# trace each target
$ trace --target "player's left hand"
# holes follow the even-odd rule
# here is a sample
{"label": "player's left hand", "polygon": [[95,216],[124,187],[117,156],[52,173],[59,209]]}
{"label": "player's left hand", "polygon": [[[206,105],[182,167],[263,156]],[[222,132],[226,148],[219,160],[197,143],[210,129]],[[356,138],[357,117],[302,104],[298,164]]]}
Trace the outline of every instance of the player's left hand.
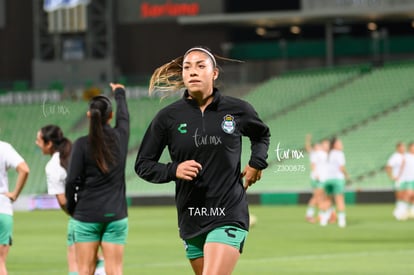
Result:
{"label": "player's left hand", "polygon": [[17,198],[15,194],[11,192],[6,192],[4,195],[9,198],[12,202],[16,201]]}
{"label": "player's left hand", "polygon": [[116,83],[112,83],[108,84],[110,85],[113,92],[118,88],[120,88],[125,89],[124,85]]}
{"label": "player's left hand", "polygon": [[262,171],[254,168],[248,165],[246,165],[246,166],[241,174],[241,178],[244,178],[244,186],[245,190],[246,190],[257,181],[261,179]]}

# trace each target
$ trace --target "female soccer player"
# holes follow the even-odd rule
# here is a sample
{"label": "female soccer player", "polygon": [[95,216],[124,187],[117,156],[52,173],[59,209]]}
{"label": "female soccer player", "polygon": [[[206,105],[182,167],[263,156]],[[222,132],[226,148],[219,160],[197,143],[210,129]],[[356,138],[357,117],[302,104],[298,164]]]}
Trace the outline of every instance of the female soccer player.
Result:
{"label": "female soccer player", "polygon": [[403,220],[407,218],[407,213],[408,203],[406,200],[406,187],[403,183],[401,178],[405,161],[405,155],[406,147],[403,142],[397,142],[395,152],[390,156],[387,162],[385,169],[388,176],[393,183],[393,187],[395,191],[395,197],[396,201],[394,210],[392,215],[398,220]]}
{"label": "female soccer player", "polygon": [[311,174],[310,175],[311,179],[312,195],[309,201],[305,216],[307,221],[314,223],[315,221],[315,208],[320,208],[321,203],[325,196],[323,186],[323,182],[325,177],[326,171],[326,166],[329,148],[329,141],[324,140],[320,143],[315,143],[312,147],[311,135],[307,134],[305,140],[305,149],[309,154],[311,170]]}
{"label": "female soccer player", "polygon": [[[343,150],[343,145],[341,140],[337,138],[333,138],[331,141],[331,149],[328,156],[328,164],[327,171],[326,180],[324,184],[324,190],[327,196],[333,197],[338,213],[337,217],[339,227],[346,227],[345,201],[344,194],[345,189],[346,181],[349,177],[347,171],[345,167],[346,162],[345,157]],[[320,224],[324,226],[327,224],[332,213],[332,209],[330,207],[330,200],[325,199],[324,201],[326,202],[322,208],[324,212],[321,216]]]}
{"label": "female soccer player", "polygon": [[[9,250],[12,243],[13,221],[13,213],[12,202],[16,201],[26,182],[29,174],[29,168],[24,160],[9,143],[0,141],[0,275],[7,275],[6,261]],[[7,173],[10,168],[16,169],[18,175],[14,190],[10,192],[9,189],[8,178]]]}
{"label": "female soccer player", "polygon": [[[180,236],[184,240],[187,256],[195,274],[231,274],[242,251],[249,227],[249,216],[245,190],[261,178],[263,169],[267,167],[267,155],[270,133],[269,129],[259,118],[252,106],[245,101],[221,95],[219,90],[213,86],[219,74],[215,56],[206,47],[195,47],[190,49],[182,56],[158,68],[154,73],[150,82],[150,91],[158,89],[166,91],[175,91],[185,87],[183,98],[159,111],[151,123],[143,139],[135,164],[135,172],[145,180],[156,183],[176,182],[176,203]],[[249,162],[241,172],[241,136],[249,136],[251,143],[251,156]],[[165,147],[169,148],[171,163],[160,163],[159,159]]]}
{"label": "female soccer player", "polygon": [[412,142],[408,144],[408,149],[404,156],[404,161],[402,167],[402,171],[400,177],[400,189],[405,191],[404,192],[403,198],[404,204],[402,207],[396,214],[397,220],[404,220],[408,218],[414,218],[414,203],[413,205],[414,197],[414,143]]}
{"label": "female soccer player", "polygon": [[89,134],[76,140],[73,146],[68,172],[66,187],[67,210],[73,216],[75,246],[78,269],[80,275],[89,275],[94,274],[97,251],[101,247],[105,262],[105,269],[107,274],[122,274],[123,268],[123,256],[128,230],[125,177],[125,169],[129,136],[129,115],[123,86],[119,84],[111,84],[117,105],[116,118],[116,124],[113,129],[109,123],[112,118],[112,104],[109,98],[105,96],[97,96],[91,99],[87,115],[90,120]]}
{"label": "female soccer player", "polygon": [[[52,156],[45,168],[47,183],[48,195],[55,195],[58,203],[63,211],[67,212],[66,207],[65,186],[67,173],[66,170],[68,166],[72,143],[64,135],[60,127],[53,125],[48,125],[43,127],[37,132],[36,145],[41,149],[43,154]],[[69,275],[73,275],[78,274],[77,269],[75,249],[73,238],[73,226],[71,218],[68,223],[67,244],[68,242],[67,257]],[[104,274],[102,259],[97,260],[97,268],[95,274]]]}

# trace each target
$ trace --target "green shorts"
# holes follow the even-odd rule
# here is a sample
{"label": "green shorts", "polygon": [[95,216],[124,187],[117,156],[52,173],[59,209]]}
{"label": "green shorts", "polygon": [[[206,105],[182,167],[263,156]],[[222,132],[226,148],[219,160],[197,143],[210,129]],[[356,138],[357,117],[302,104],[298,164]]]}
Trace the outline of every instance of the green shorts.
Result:
{"label": "green shorts", "polygon": [[323,187],[323,182],[322,182],[318,180],[312,179],[311,181],[311,185],[312,189],[324,188]]}
{"label": "green shorts", "polygon": [[186,251],[186,255],[188,259],[194,259],[199,258],[204,256],[203,249],[205,243],[220,243],[232,246],[239,250],[240,253],[242,253],[245,240],[247,236],[248,231],[242,229],[234,226],[221,226],[209,232],[200,235],[190,239],[184,240],[184,243]]}
{"label": "green shorts", "polygon": [[104,242],[125,245],[128,233],[128,217],[123,219],[110,222],[99,223],[83,222],[73,219],[72,223],[74,228],[74,243],[85,242]]}
{"label": "green shorts", "polygon": [[74,236],[74,219],[72,218],[70,218],[68,222],[67,229],[67,245],[69,246],[74,245],[75,241]]}
{"label": "green shorts", "polygon": [[324,190],[327,195],[334,195],[343,194],[345,189],[345,180],[343,179],[330,179],[325,182],[324,183]]}
{"label": "green shorts", "polygon": [[0,214],[0,245],[12,245],[12,241],[13,223],[13,216],[5,214]]}
{"label": "green shorts", "polygon": [[402,191],[409,190],[413,190],[414,184],[414,182],[404,181],[402,182],[394,182],[394,186],[396,191]]}

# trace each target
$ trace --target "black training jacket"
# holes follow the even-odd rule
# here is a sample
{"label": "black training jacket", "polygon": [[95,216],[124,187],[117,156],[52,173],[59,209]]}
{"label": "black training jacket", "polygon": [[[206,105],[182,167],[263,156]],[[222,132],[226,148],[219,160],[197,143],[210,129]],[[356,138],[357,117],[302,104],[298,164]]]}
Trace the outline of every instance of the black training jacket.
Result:
{"label": "black training jacket", "polygon": [[[149,126],[144,137],[136,159],[135,168],[136,173],[145,180],[156,183],[176,182],[176,202],[178,217],[178,222],[181,238],[188,239],[223,225],[233,225],[248,230],[249,224],[248,208],[245,191],[240,177],[241,171],[241,158],[242,136],[250,137],[251,144],[251,157],[249,161],[250,166],[259,169],[267,168],[267,155],[270,133],[269,129],[259,118],[256,112],[250,104],[240,99],[220,95],[219,91],[215,88],[213,102],[208,105],[203,114],[195,101],[189,99],[187,90],[183,98],[162,109],[155,117]],[[176,178],[176,171],[178,164],[187,160],[194,160],[200,163],[203,168],[196,179],[189,181],[180,180]],[[169,152],[172,162],[164,164],[158,161],[165,147],[168,147]]]}
{"label": "black training jacket", "polygon": [[[77,220],[85,222],[108,222],[118,220],[127,217],[126,191],[125,180],[125,169],[128,146],[129,134],[129,115],[125,95],[125,90],[118,88],[114,93],[117,106],[116,115],[116,124],[114,128],[107,124],[103,127],[105,138],[113,138],[116,144],[110,148],[105,148],[105,150],[111,150],[116,161],[116,164],[112,166],[107,174],[103,174],[97,165],[96,161],[91,157],[91,153],[88,136],[81,137],[73,144],[66,185],[67,210]],[[78,199],[75,203],[75,195]]]}

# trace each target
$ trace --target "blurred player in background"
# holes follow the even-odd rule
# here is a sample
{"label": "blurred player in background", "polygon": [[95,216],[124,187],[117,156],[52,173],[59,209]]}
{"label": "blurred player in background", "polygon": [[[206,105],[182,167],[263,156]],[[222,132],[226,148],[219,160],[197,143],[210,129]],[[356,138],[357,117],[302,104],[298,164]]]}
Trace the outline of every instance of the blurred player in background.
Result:
{"label": "blurred player in background", "polygon": [[[187,256],[195,274],[231,274],[240,256],[249,228],[249,213],[245,190],[261,178],[262,172],[267,166],[267,154],[270,134],[269,129],[259,118],[251,105],[242,100],[222,95],[214,85],[219,73],[215,56],[205,47],[195,47],[188,50],[184,55],[158,68],[151,79],[150,92],[154,87],[169,91],[176,91],[182,88],[186,89],[181,99],[159,111],[147,129],[137,156],[135,167],[137,174],[145,180],[156,183],[176,182],[176,199],[180,237],[184,240]],[[249,163],[241,170],[241,136],[249,136],[251,143],[251,157]],[[172,162],[165,164],[158,161],[165,147],[168,147]]]}
{"label": "blurred player in background", "polygon": [[401,184],[400,182],[401,187],[404,191],[403,198],[404,204],[402,204],[400,211],[396,214],[397,219],[402,220],[412,217],[414,217],[414,204],[413,206],[414,198],[414,143],[409,143],[407,152],[404,155],[404,162],[402,167],[401,180]]}
{"label": "blurred player in background", "polygon": [[307,221],[312,223],[316,222],[315,217],[317,207],[319,209],[321,202],[324,198],[324,193],[323,184],[325,171],[329,147],[329,141],[324,141],[321,143],[316,143],[312,145],[312,138],[309,133],[305,138],[305,150],[309,153],[311,172],[310,177],[311,179],[312,195],[309,201],[305,216]]}
{"label": "blurred player in background", "polygon": [[[48,125],[43,127],[38,131],[36,139],[36,145],[41,149],[43,154],[52,156],[45,168],[47,184],[48,195],[55,195],[58,203],[62,210],[68,214],[66,207],[65,187],[68,167],[72,144],[70,140],[65,137],[60,127],[53,125]],[[69,218],[67,234],[67,242],[68,246],[67,253],[67,258],[69,275],[74,275],[78,274],[78,270],[76,262],[76,258],[73,231],[74,230],[72,220]],[[103,259],[98,259],[95,275],[104,274]]]}
{"label": "blurred player in background", "polygon": [[408,151],[406,155],[405,165],[403,171],[403,176],[408,186],[408,195],[407,193],[408,200],[410,204],[409,215],[408,213],[409,218],[414,218],[414,142],[411,142],[408,146]]}
{"label": "blurred player in background", "polygon": [[393,211],[393,216],[398,220],[402,220],[407,218],[408,201],[406,201],[406,188],[405,183],[402,182],[402,177],[403,170],[405,163],[405,157],[406,147],[403,142],[397,142],[395,152],[390,156],[387,162],[385,169],[388,176],[393,183],[393,187],[395,191],[395,201],[396,199],[395,207]]}
{"label": "blurred player in background", "polygon": [[[337,217],[339,227],[346,227],[345,201],[344,194],[345,189],[346,181],[349,177],[345,167],[346,162],[345,157],[343,150],[343,145],[341,140],[337,138],[333,138],[331,141],[331,145],[328,157],[327,170],[326,180],[324,184],[324,190],[327,196],[333,199],[335,203],[338,213]],[[322,226],[326,226],[331,216],[333,210],[330,204],[330,200],[325,199],[322,208],[323,212],[320,217],[320,223]]]}
{"label": "blurred player in background", "polygon": [[123,266],[124,247],[128,233],[128,218],[126,196],[125,170],[129,136],[129,116],[124,87],[119,84],[111,84],[117,105],[116,116],[116,123],[114,128],[109,124],[113,116],[111,100],[105,96],[97,96],[90,99],[87,115],[89,119],[89,134],[76,140],[73,146],[69,165],[65,192],[67,201],[67,211],[73,216],[75,246],[78,269],[80,275],[91,275],[95,272],[96,262],[96,257],[99,247],[101,247],[105,262],[105,269],[107,274],[123,274]]}
{"label": "blurred player in background", "polygon": [[[16,201],[20,194],[27,180],[29,173],[29,168],[24,160],[9,143],[0,141],[0,275],[7,275],[6,261],[10,246],[12,245],[13,221],[13,211],[12,202]],[[8,171],[10,168],[15,169],[18,174],[14,190],[12,191],[9,190],[8,175]]]}

